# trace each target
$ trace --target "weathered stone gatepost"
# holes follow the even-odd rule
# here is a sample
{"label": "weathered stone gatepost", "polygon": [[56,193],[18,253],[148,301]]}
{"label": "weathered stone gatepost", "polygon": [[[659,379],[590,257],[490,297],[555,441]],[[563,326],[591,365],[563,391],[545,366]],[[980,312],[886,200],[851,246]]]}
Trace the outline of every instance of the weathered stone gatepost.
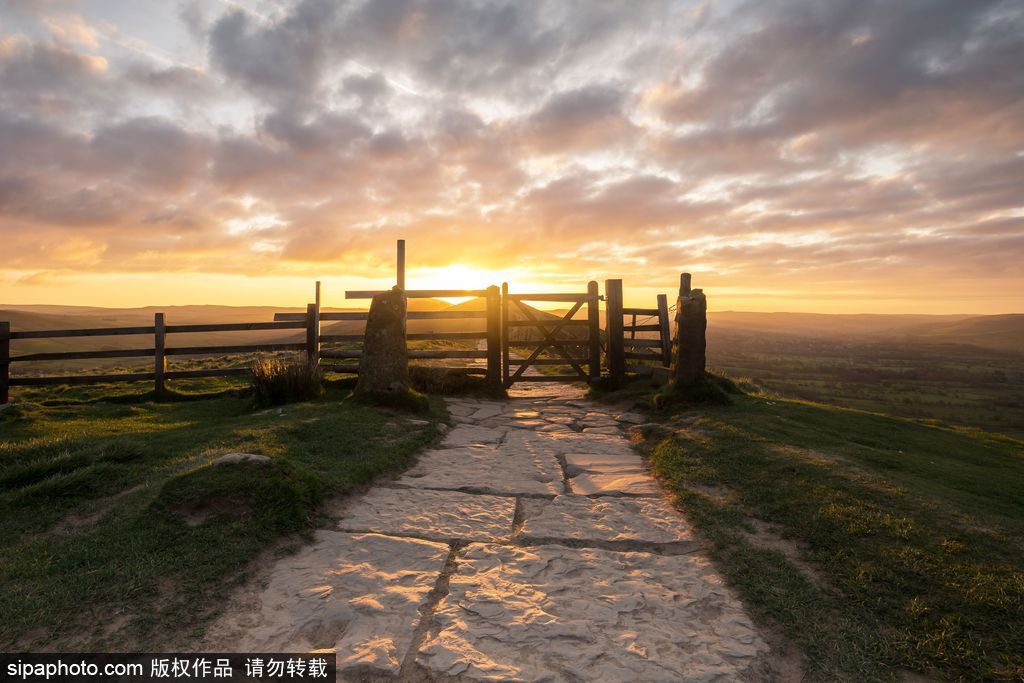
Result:
{"label": "weathered stone gatepost", "polygon": [[671,362],[671,376],[678,387],[691,386],[704,382],[706,355],[707,301],[701,289],[691,290],[691,277],[689,273],[682,273],[680,280],[679,296],[677,300],[675,342]]}
{"label": "weathered stone gatepost", "polygon": [[396,287],[389,291],[375,295],[372,299],[365,330],[363,352],[359,362],[357,385],[354,392],[358,395],[403,394],[409,391],[408,354],[406,344],[406,318],[407,302],[403,289]]}

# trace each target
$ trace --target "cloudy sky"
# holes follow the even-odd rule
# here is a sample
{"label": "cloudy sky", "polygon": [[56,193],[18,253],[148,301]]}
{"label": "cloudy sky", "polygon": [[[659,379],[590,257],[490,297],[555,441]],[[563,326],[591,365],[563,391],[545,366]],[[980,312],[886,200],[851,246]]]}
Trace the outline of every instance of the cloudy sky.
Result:
{"label": "cloudy sky", "polygon": [[623,1],[289,0],[0,0],[0,303],[68,303],[110,306],[185,303],[302,305],[317,278],[324,280],[327,303],[339,306],[343,289],[386,285],[392,273],[395,238],[408,239],[411,287],[484,286],[509,278],[514,288],[581,289],[587,280],[623,277],[631,303],[672,288],[681,270],[692,271],[717,309],[982,313],[1024,311],[1024,4],[1018,0]]}

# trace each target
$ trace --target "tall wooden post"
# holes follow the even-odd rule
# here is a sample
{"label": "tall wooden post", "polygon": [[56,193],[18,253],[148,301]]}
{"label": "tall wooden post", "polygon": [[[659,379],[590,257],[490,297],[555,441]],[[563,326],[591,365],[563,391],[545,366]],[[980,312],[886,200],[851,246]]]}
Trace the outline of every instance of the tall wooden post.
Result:
{"label": "tall wooden post", "polygon": [[10,323],[7,321],[0,321],[0,405],[5,404],[9,402],[9,374],[10,352]]}
{"label": "tall wooden post", "polygon": [[311,364],[319,364],[320,345],[319,338],[319,306],[315,303],[307,304],[306,319],[307,324],[306,329],[306,349],[307,361]]}
{"label": "tall wooden post", "polygon": [[486,325],[487,381],[496,385],[502,383],[501,368],[501,299],[499,287],[493,285],[487,288],[486,305],[487,316]]}
{"label": "tall wooden post", "polygon": [[599,380],[601,376],[600,316],[599,315],[599,290],[597,281],[589,281],[588,286],[588,330],[589,352],[589,373],[591,383]]}
{"label": "tall wooden post", "polygon": [[166,394],[165,378],[166,368],[166,338],[165,317],[164,313],[154,313],[154,381],[155,397],[159,400],[165,398]]}
{"label": "tall wooden post", "polygon": [[607,345],[607,354],[609,374],[614,381],[623,381],[626,375],[623,322],[623,287],[621,279],[610,279],[605,282]]}
{"label": "tall wooden post", "polygon": [[510,340],[509,317],[509,299],[508,282],[503,282],[501,290],[501,337],[502,359],[501,363],[502,367],[502,384],[505,388],[509,388],[510,368],[510,359],[509,344]]}
{"label": "tall wooden post", "polygon": [[399,288],[405,290],[405,239],[397,240],[397,272],[396,283]]}
{"label": "tall wooden post", "polygon": [[671,372],[671,376],[679,386],[691,386],[703,381],[706,367],[706,345],[707,303],[706,298],[701,289],[690,289],[691,280],[688,272],[681,275],[679,297],[677,302],[676,323],[676,347],[673,352]]}
{"label": "tall wooden post", "polygon": [[668,313],[667,294],[658,294],[657,299],[658,317],[660,329],[660,337],[662,346],[663,360],[664,367],[669,367],[671,364],[671,348],[672,350],[671,327]]}

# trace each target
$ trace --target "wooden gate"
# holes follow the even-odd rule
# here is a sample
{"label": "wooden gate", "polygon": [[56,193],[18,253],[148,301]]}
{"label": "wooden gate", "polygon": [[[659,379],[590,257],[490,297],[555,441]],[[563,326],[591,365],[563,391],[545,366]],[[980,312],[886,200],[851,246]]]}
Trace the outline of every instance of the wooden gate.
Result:
{"label": "wooden gate", "polygon": [[[601,375],[601,351],[598,284],[591,280],[585,293],[540,293],[516,294],[508,292],[508,283],[503,283],[501,301],[502,355],[503,383],[506,388],[519,381],[551,381],[555,382],[578,381],[593,382],[599,380]],[[559,317],[527,306],[526,301],[541,302],[563,302],[572,304],[568,311]],[[526,370],[533,366],[562,366],[571,368],[575,374],[547,374],[525,375]],[[512,357],[512,347],[533,349],[527,358]],[[574,319],[584,305],[588,308],[586,319]],[[586,357],[573,356],[573,351],[581,355],[585,349]],[[549,351],[549,356],[541,357],[544,351]]]}

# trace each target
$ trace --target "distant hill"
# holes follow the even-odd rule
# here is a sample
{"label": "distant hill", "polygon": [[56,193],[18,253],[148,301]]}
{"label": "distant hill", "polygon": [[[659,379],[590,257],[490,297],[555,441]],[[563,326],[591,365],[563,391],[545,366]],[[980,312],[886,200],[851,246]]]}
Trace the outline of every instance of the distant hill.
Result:
{"label": "distant hill", "polygon": [[709,325],[718,328],[733,328],[751,331],[766,332],[817,338],[840,338],[859,337],[863,339],[881,336],[890,337],[904,335],[914,327],[930,323],[953,323],[973,317],[968,315],[865,314],[830,314],[775,312],[747,312],[723,311],[709,313]]}
{"label": "distant hill", "polygon": [[1024,354],[1024,314],[1006,314],[1002,315],[979,316],[955,321],[932,322],[914,327],[906,331],[906,340],[914,342],[954,344],[967,344],[995,350],[1015,352]]}

